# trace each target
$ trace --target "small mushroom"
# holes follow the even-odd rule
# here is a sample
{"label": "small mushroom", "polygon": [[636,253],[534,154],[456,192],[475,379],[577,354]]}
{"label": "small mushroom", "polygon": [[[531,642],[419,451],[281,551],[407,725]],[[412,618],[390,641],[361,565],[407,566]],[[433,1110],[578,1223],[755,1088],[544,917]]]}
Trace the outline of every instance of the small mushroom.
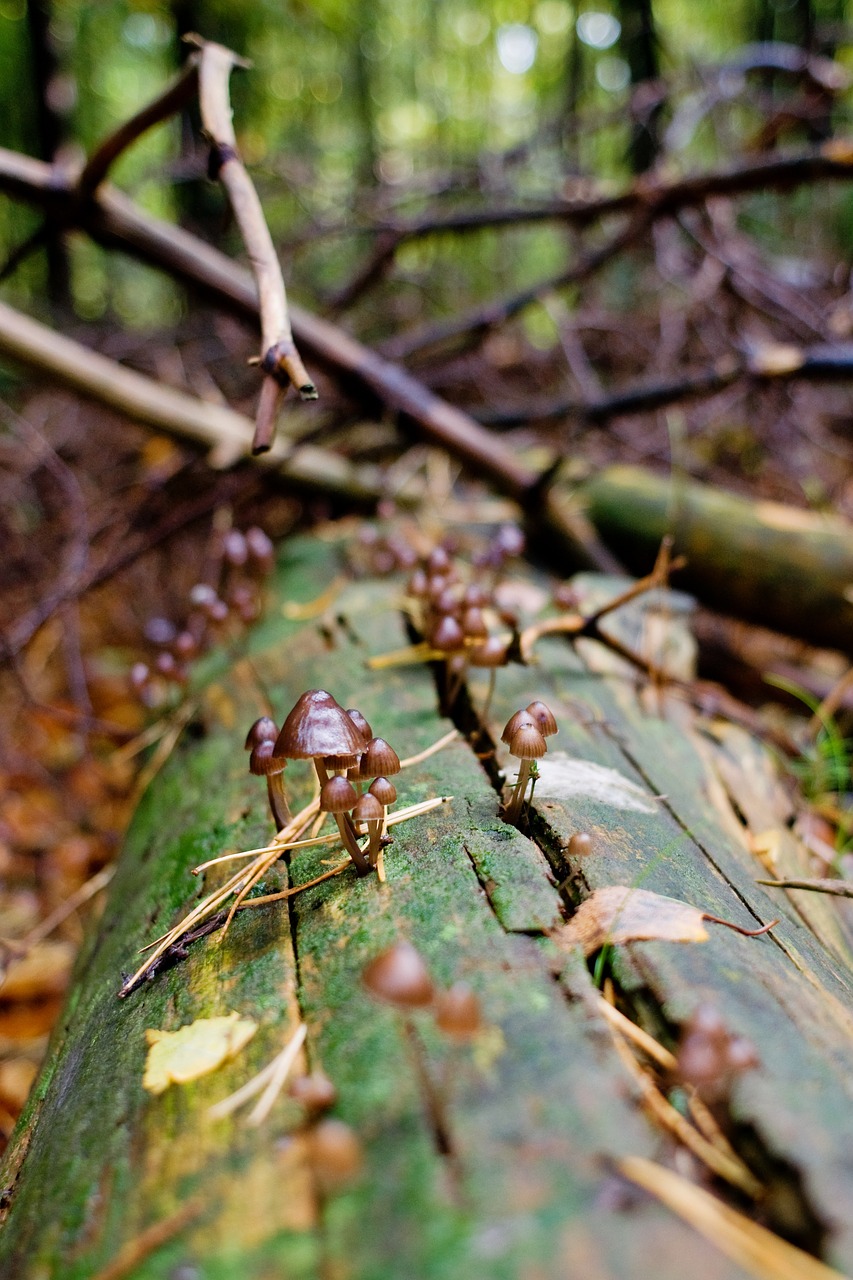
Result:
{"label": "small mushroom", "polygon": [[447,990],[439,993],[436,999],[436,1025],[447,1034],[456,1039],[462,1040],[469,1039],[478,1033],[482,1025],[482,1019],[479,1001],[473,990],[465,982],[457,982]]}
{"label": "small mushroom", "polygon": [[255,721],[248,732],[244,746],[251,752],[249,766],[252,774],[266,777],[269,806],[277,831],[282,830],[292,819],[283,784],[283,773],[286,766],[286,758],[275,753],[275,742],[279,732],[272,718],[264,716]]}
{"label": "small mushroom", "polygon": [[296,1077],[290,1084],[289,1093],[297,1101],[304,1106],[309,1116],[315,1118],[333,1106],[337,1100],[338,1093],[334,1084],[324,1072],[317,1070],[308,1075]]}
{"label": "small mushroom", "polygon": [[[544,756],[547,750],[545,738],[534,723],[521,723],[516,729],[509,743],[509,752],[521,762],[516,784],[505,810],[505,820],[510,823],[517,823],[520,816],[527,784],[530,776],[532,762]],[[508,731],[512,719],[506,727],[504,733]]]}
{"label": "small mushroom", "polygon": [[582,858],[587,856],[592,852],[593,846],[593,841],[591,835],[586,832],[576,832],[571,837],[568,843],[567,850],[570,857],[577,858]]}
{"label": "small mushroom", "polygon": [[384,951],[367,965],[362,976],[363,983],[374,996],[404,1011],[422,1008],[431,1004],[435,994],[435,988],[422,957],[412,944],[407,941],[400,941]]}
{"label": "small mushroom", "polygon": [[311,1164],[314,1175],[322,1191],[327,1192],[349,1183],[359,1172],[362,1162],[362,1151],[361,1144],[354,1131],[342,1121],[328,1118],[314,1125],[309,1131],[308,1140]]}
{"label": "small mushroom", "polygon": [[531,715],[538,726],[541,733],[546,738],[558,732],[558,726],[555,718],[549,707],[543,701],[535,700],[526,706],[526,711]]}

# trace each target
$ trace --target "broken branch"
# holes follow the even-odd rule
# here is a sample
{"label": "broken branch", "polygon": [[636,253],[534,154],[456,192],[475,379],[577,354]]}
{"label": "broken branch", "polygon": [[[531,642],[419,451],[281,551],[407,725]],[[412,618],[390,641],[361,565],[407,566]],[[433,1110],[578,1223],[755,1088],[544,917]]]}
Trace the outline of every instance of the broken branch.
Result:
{"label": "broken branch", "polygon": [[281,388],[293,384],[303,401],[317,399],[317,390],[306,370],[293,339],[285,287],[280,265],[258,195],[238,153],[229,97],[229,77],[233,67],[248,65],[228,48],[190,34],[184,38],[200,51],[198,72],[200,108],[203,128],[211,143],[211,176],[218,178],[227,194],[250,259],[257,286],[261,327],[260,366],[269,382],[261,396],[253,446],[254,454],[270,449],[275,429],[275,413]]}

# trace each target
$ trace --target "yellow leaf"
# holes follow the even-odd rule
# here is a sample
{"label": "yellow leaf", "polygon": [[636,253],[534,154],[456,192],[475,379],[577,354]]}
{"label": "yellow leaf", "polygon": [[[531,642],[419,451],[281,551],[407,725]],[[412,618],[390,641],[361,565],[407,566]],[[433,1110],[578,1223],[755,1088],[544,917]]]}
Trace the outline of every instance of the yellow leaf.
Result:
{"label": "yellow leaf", "polygon": [[256,1032],[258,1024],[233,1012],[227,1015],[208,1019],[199,1019],[175,1032],[148,1029],[145,1034],[149,1047],[142,1087],[155,1094],[161,1093],[172,1083],[185,1083],[213,1071],[240,1051]]}
{"label": "yellow leaf", "polygon": [[656,894],[650,891],[620,886],[608,886],[597,890],[582,904],[568,924],[555,930],[552,936],[560,945],[581,946],[586,956],[608,943],[616,944],[639,940],[656,940],[686,942],[703,942],[708,936],[703,924],[703,912],[682,901]]}

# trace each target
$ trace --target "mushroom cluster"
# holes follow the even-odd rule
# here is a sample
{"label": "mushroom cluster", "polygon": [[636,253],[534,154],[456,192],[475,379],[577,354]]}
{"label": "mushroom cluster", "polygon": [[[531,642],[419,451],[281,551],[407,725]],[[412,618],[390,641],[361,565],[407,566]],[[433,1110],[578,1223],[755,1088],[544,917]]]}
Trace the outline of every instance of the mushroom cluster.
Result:
{"label": "mushroom cluster", "polygon": [[430,647],[444,662],[444,708],[449,709],[455,700],[469,667],[490,669],[493,683],[495,669],[507,663],[509,645],[506,635],[489,634],[489,619],[495,615],[503,625],[516,626],[517,618],[505,614],[494,597],[497,579],[507,560],[521,553],[524,546],[523,535],[514,525],[501,527],[467,573],[467,582],[458,562],[444,546],[436,546],[409,579],[407,592],[412,601],[416,624]]}
{"label": "mushroom cluster", "polygon": [[[396,801],[396,790],[389,778],[401,770],[398,755],[384,739],[374,736],[370,725],[357,709],[345,710],[326,690],[309,690],[300,696],[279,730],[269,717],[261,717],[250,729],[245,743],[250,752],[250,771],[267,778],[270,807],[278,831],[291,821],[282,783],[282,774],[289,759],[313,760],[320,786],[319,811],[330,814],[336,822],[343,843],[360,875],[367,875],[378,866],[387,837],[385,833],[388,807]],[[366,834],[367,845],[363,850],[358,839]]]}
{"label": "mushroom cluster", "polygon": [[274,569],[274,547],[265,532],[256,525],[243,532],[233,528],[217,534],[211,555],[216,583],[198,582],[189,589],[188,612],[180,626],[165,617],[150,617],[144,628],[145,641],[154,649],[153,658],[135,663],[130,671],[130,684],[138,699],[147,707],[160,707],[169,697],[169,688],[187,685],[192,662],[198,658],[230,627],[242,628],[256,621],[263,611],[265,581]]}
{"label": "mushroom cluster", "polygon": [[515,824],[519,821],[525,798],[528,782],[536,777],[535,762],[546,754],[547,748],[546,738],[558,732],[558,727],[553,713],[545,703],[536,699],[525,708],[514,713],[505,726],[500,740],[508,746],[511,755],[521,762],[516,784],[504,809],[504,817],[507,822]]}

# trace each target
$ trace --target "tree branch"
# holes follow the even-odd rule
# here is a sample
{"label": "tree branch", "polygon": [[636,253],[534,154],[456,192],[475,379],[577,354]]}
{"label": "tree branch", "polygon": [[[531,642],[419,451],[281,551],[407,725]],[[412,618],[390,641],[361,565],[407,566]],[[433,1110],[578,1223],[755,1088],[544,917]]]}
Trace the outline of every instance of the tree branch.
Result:
{"label": "tree branch", "polygon": [[[228,85],[232,67],[249,65],[224,46],[206,41],[195,34],[183,37],[199,50],[198,80],[200,108],[203,128],[211,143],[211,176],[219,179],[225,189],[250,259],[257,286],[261,326],[260,368],[277,387],[294,386],[303,400],[316,400],[317,391],[305,368],[293,338],[283,275],[257,192],[239,156],[233,127]],[[270,449],[275,430],[276,407],[279,399],[268,386],[261,398],[253,445],[254,454]]]}

